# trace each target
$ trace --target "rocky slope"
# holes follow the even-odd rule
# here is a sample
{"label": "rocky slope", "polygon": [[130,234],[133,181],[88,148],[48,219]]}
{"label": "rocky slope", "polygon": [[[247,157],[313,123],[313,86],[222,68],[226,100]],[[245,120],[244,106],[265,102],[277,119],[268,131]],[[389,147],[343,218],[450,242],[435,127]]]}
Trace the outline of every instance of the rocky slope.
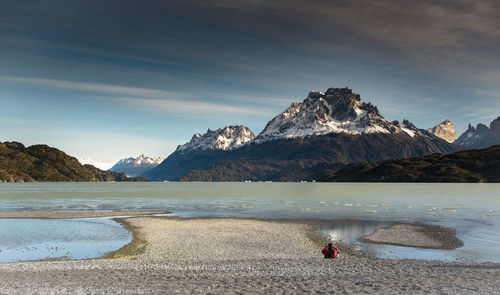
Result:
{"label": "rocky slope", "polygon": [[135,158],[131,157],[119,160],[116,164],[112,166],[109,170],[115,172],[121,172],[125,174],[130,177],[134,177],[139,175],[159,165],[163,160],[161,157],[153,158],[142,155]]}
{"label": "rocky slope", "polygon": [[34,145],[26,148],[22,143],[15,142],[5,142],[0,144],[0,182],[22,182],[45,181],[135,181],[141,179],[133,179],[127,178],[125,174],[99,170],[93,166],[89,165],[82,166],[76,158],[72,157],[57,149],[44,145]]}
{"label": "rocky slope", "polygon": [[429,128],[427,131],[451,143],[455,141],[457,138],[454,126],[452,122],[447,119],[439,124],[433,127],[434,128]]}
{"label": "rocky slope", "polygon": [[500,182],[500,144],[486,149],[462,151],[446,155],[438,154],[434,154],[419,158],[413,158],[398,160],[390,160],[382,162],[358,165],[337,170],[325,171],[323,176],[319,179],[323,181],[338,182]]}
{"label": "rocky slope", "polygon": [[[263,180],[284,181],[312,180],[318,171],[331,167],[340,167],[352,163],[365,163],[389,159],[421,156],[436,152],[445,153],[455,152],[461,148],[445,141],[424,130],[416,128],[412,123],[406,120],[402,122],[389,122],[381,114],[375,106],[363,102],[359,95],[346,88],[330,88],[324,94],[313,90],[302,103],[294,103],[286,110],[271,120],[257,137],[230,149],[212,148],[225,146],[218,143],[215,139],[220,138],[211,131],[204,135],[195,135],[188,144],[181,146],[160,165],[143,175],[148,179],[157,180],[224,181]],[[220,129],[215,134],[220,134]]]}
{"label": "rocky slope", "polygon": [[484,148],[500,144],[500,117],[499,117],[491,122],[489,127],[485,125],[480,123],[475,127],[469,124],[468,129],[453,143],[471,149],[477,149]]}

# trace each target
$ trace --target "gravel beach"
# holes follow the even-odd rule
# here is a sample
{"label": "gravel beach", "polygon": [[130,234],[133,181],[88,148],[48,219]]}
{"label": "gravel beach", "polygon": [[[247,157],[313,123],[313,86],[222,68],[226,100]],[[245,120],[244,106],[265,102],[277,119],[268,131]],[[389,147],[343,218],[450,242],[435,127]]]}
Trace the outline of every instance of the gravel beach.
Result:
{"label": "gravel beach", "polygon": [[107,256],[116,258],[73,261],[51,261],[8,263],[0,264],[0,294],[211,294],[297,294],[301,293],[334,294],[500,294],[500,264],[404,260],[383,260],[341,253],[340,260],[323,259],[321,252],[322,240],[316,231],[314,222],[297,222],[225,218],[185,219],[158,217],[137,217],[118,220],[134,233],[134,242]]}

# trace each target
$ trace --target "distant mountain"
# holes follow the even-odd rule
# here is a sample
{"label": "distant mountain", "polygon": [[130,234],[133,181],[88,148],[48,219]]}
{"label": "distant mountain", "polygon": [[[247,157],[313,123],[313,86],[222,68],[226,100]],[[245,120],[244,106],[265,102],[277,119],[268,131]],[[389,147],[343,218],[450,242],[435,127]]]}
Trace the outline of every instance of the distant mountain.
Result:
{"label": "distant mountain", "polygon": [[112,163],[102,162],[96,161],[92,159],[88,158],[76,157],[77,160],[83,165],[91,165],[102,170],[106,170],[110,169],[113,165]]}
{"label": "distant mountain", "polygon": [[337,170],[325,171],[320,180],[332,182],[500,182],[500,144],[486,149],[462,151],[446,155],[438,154],[434,154],[423,157],[397,160],[392,160],[376,163],[363,164]]}
{"label": "distant mountain", "polygon": [[489,127],[480,123],[474,128],[470,123],[468,128],[454,143],[470,149],[477,149],[484,148],[500,144],[500,117],[499,117],[491,122]]}
{"label": "distant mountain", "polygon": [[259,135],[252,140],[252,136],[246,136],[244,140],[238,141],[239,145],[226,149],[212,147],[221,146],[216,140],[224,129],[220,129],[215,132],[210,131],[203,135],[195,135],[188,144],[181,146],[160,165],[144,174],[146,178],[154,180],[227,181],[260,180],[289,181],[312,180],[317,172],[330,167],[341,167],[351,163],[364,163],[396,158],[416,157],[438,152],[449,153],[457,151],[461,148],[449,143],[422,129],[417,128],[408,120],[390,122],[385,119],[374,105],[363,102],[359,95],[346,88],[330,88],[324,93],[312,90],[304,101],[293,103],[290,107],[270,121]]}
{"label": "distant mountain", "polygon": [[196,133],[188,143],[177,147],[176,151],[183,153],[186,153],[197,150],[201,150],[205,151],[210,150],[232,150],[241,146],[253,140],[255,136],[253,132],[245,126],[239,125],[241,126],[228,126],[214,130],[208,129],[205,134]]}
{"label": "distant mountain", "polygon": [[82,166],[76,158],[72,157],[57,149],[44,145],[34,145],[26,148],[22,143],[14,142],[0,142],[0,181],[5,182],[62,181],[138,181],[142,179],[135,179],[127,178],[125,174],[106,171],[103,171],[93,166],[89,165]]}
{"label": "distant mountain", "polygon": [[131,157],[119,160],[116,164],[112,166],[109,170],[115,172],[121,172],[125,173],[128,177],[134,177],[139,175],[159,165],[163,160],[161,157],[153,158],[141,155],[136,158]]}
{"label": "distant mountain", "polygon": [[447,119],[441,123],[437,125],[432,128],[429,128],[427,131],[451,143],[455,141],[457,138],[454,126],[452,122]]}
{"label": "distant mountain", "polygon": [[205,134],[196,133],[188,143],[178,146],[175,152],[168,157],[159,165],[155,168],[145,172],[140,176],[153,180],[176,180],[192,169],[198,169],[201,167],[205,167],[215,158],[220,155],[238,148],[253,140],[255,136],[253,132],[245,126],[228,126],[214,130],[208,129]]}

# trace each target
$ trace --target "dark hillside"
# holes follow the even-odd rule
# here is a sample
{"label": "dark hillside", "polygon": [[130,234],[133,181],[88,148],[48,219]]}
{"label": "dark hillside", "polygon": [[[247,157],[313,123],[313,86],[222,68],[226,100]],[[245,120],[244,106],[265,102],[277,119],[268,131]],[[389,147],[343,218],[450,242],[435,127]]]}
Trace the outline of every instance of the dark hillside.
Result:
{"label": "dark hillside", "polygon": [[337,182],[500,182],[500,144],[486,149],[462,151],[446,155],[438,154],[434,154],[423,157],[398,160],[390,160],[382,162],[357,165],[337,170],[328,170],[324,172],[321,181]]}

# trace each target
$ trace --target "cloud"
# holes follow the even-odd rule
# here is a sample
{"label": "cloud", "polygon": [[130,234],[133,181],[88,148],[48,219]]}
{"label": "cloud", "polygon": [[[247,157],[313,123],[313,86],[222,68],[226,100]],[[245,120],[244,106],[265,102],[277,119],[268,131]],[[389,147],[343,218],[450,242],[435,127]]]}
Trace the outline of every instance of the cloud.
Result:
{"label": "cloud", "polygon": [[[124,96],[110,96],[109,98],[121,103],[126,103],[145,108],[149,110],[155,110],[177,114],[218,116],[222,114],[239,114],[263,116],[269,116],[273,113],[263,108],[251,107],[247,105],[232,105],[222,102],[219,103],[194,100],[196,94],[188,93],[183,93],[147,88],[120,86],[110,84],[77,82],[52,79],[0,76],[0,82],[29,84],[34,85],[72,90],[114,95],[118,94]],[[240,94],[235,96],[234,100],[238,101],[256,98],[260,98]],[[224,94],[226,99],[231,99],[231,94]],[[207,95],[222,95],[213,93]],[[281,99],[276,101],[282,102],[285,100]]]}
{"label": "cloud", "polygon": [[265,109],[252,107],[237,106],[233,106],[221,104],[196,101],[167,100],[163,99],[139,98],[135,97],[115,97],[115,101],[136,105],[147,109],[160,111],[163,112],[170,112],[176,114],[180,113],[189,115],[210,116],[219,116],[223,114],[255,115],[260,116],[270,116],[272,113]]}
{"label": "cloud", "polygon": [[180,98],[187,96],[182,93],[146,88],[122,86],[113,85],[109,84],[93,83],[77,82],[53,79],[35,78],[14,77],[6,76],[0,76],[0,82],[17,83],[29,84],[57,88],[81,91],[111,94],[129,95],[133,96],[156,97],[172,97],[172,96]]}
{"label": "cloud", "polygon": [[[363,49],[366,56],[377,50],[379,55],[390,56],[392,60],[401,58],[400,62],[415,70],[440,74],[455,79],[478,80],[478,74],[488,70],[497,69],[500,65],[500,56],[497,51],[500,46],[500,2],[496,0],[479,0],[475,1],[459,0],[436,1],[428,0],[417,1],[409,0],[384,0],[372,1],[368,0],[334,1],[317,0],[305,1],[299,0],[279,1],[249,0],[236,1],[226,0],[214,0],[202,5],[215,7],[224,11],[228,9],[235,13],[226,13],[226,19],[236,15],[246,22],[246,27],[256,30],[265,30],[264,35],[272,35],[278,40],[286,40],[285,44],[292,42],[299,42],[298,46],[312,49],[331,48],[345,52],[344,48],[355,50]],[[292,26],[298,30],[288,30]]]}

